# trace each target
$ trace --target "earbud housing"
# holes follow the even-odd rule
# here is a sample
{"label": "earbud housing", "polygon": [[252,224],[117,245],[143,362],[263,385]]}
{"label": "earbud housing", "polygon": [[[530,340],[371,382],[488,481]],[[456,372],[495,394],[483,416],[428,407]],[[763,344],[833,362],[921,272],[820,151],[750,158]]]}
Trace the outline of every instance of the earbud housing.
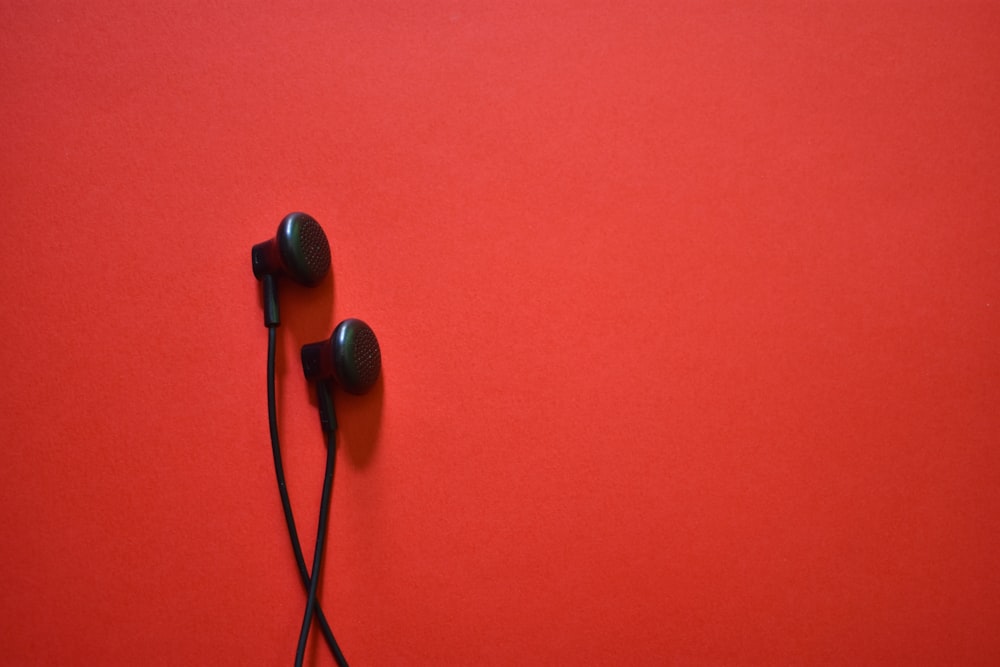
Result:
{"label": "earbud housing", "polygon": [[259,281],[268,275],[286,275],[298,283],[311,287],[318,285],[330,271],[331,263],[330,247],[326,235],[317,221],[306,213],[294,212],[288,214],[280,223],[275,237],[267,241],[254,245],[252,249],[252,261],[253,273]]}
{"label": "earbud housing", "polygon": [[350,318],[339,323],[329,339],[320,342],[308,344],[302,347],[301,356],[305,377],[310,380],[317,381],[331,378],[346,391],[358,395],[366,393],[376,384],[381,371],[381,354],[378,341],[371,327],[360,319]]}

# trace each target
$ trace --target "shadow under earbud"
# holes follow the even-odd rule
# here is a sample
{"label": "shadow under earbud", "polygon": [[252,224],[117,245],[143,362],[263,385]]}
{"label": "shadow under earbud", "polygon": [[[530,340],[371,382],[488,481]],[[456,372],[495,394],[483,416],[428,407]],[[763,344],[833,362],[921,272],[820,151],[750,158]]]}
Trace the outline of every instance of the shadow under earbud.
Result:
{"label": "shadow under earbud", "polygon": [[290,338],[296,350],[309,341],[316,340],[328,335],[333,325],[333,315],[335,295],[335,281],[332,275],[316,287],[307,288],[294,284],[283,286],[281,294],[285,335]]}
{"label": "shadow under earbud", "polygon": [[353,395],[343,391],[337,391],[334,398],[336,412],[339,425],[339,440],[354,467],[365,468],[372,460],[378,444],[383,409],[385,373],[384,369],[376,383],[366,395]]}

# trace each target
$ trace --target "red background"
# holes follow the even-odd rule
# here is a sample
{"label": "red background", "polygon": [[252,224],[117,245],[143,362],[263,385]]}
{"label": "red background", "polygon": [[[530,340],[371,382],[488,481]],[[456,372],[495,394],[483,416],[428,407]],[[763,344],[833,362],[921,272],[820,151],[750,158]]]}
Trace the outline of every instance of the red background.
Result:
{"label": "red background", "polygon": [[[2,2],[0,10],[3,343],[0,597],[5,664],[283,664],[291,661],[304,601],[280,515],[267,437],[264,371],[266,335],[248,253],[290,210],[307,210],[324,225],[333,247],[334,279],[315,291],[282,284],[280,412],[291,494],[310,554],[324,457],[314,403],[297,362],[298,345],[325,337],[344,316],[367,319],[383,343],[384,378],[372,396],[337,399],[342,432],[322,599],[349,660],[358,665],[581,664],[997,664],[1000,660],[1000,350],[1000,10],[996,3],[780,3],[749,9],[738,4],[502,3],[495,5],[380,3],[244,4],[209,1],[175,4]],[[333,664],[318,634],[313,635],[312,664]]]}

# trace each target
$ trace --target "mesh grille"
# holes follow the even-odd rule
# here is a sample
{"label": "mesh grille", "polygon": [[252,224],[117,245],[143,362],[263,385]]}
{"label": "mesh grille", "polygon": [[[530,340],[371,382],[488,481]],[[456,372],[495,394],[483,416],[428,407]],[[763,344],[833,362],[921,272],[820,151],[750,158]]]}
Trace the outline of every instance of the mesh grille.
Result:
{"label": "mesh grille", "polygon": [[306,218],[301,221],[300,234],[302,258],[305,270],[309,273],[312,280],[319,280],[330,270],[330,249],[326,236],[318,223],[311,218]]}
{"label": "mesh grille", "polygon": [[354,340],[353,352],[354,358],[354,367],[357,371],[359,384],[366,389],[373,386],[377,380],[381,369],[381,359],[380,348],[376,337],[371,328],[365,325],[358,331]]}

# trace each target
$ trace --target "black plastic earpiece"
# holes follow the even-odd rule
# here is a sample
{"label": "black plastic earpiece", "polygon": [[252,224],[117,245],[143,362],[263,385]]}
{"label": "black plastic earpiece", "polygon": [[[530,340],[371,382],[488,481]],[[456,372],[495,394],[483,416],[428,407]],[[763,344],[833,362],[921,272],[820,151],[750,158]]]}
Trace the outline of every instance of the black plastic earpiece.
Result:
{"label": "black plastic earpiece", "polygon": [[280,323],[274,279],[280,275],[286,275],[296,282],[311,287],[319,285],[330,271],[331,257],[329,243],[323,230],[317,221],[306,213],[295,212],[287,214],[279,225],[275,237],[252,247],[252,266],[255,277],[263,283],[264,293],[265,324],[270,328]]}
{"label": "black plastic earpiece", "polygon": [[352,394],[367,393],[377,382],[381,372],[381,354],[378,341],[370,326],[358,319],[348,319],[339,323],[329,339],[304,345],[300,351],[305,377],[315,383],[320,424],[327,440],[327,464],[321,500],[319,522],[311,577],[306,577],[309,583],[306,609],[300,632],[295,664],[298,667],[303,663],[309,632],[316,609],[317,587],[324,551],[336,453],[336,436],[337,424],[330,383],[335,382]]}
{"label": "black plastic earpiece", "polygon": [[381,355],[378,341],[371,327],[361,320],[352,318],[339,322],[329,340],[308,344],[302,347],[301,356],[305,377],[310,380],[317,381],[332,379],[347,392],[358,395],[363,394],[370,390],[377,381],[381,370]]}
{"label": "black plastic earpiece", "polygon": [[259,280],[268,274],[286,274],[297,282],[307,286],[317,286],[329,272],[331,264],[331,257],[329,244],[323,229],[316,220],[307,214],[299,212],[294,212],[287,215],[280,223],[275,238],[255,245],[252,250],[253,273]]}

